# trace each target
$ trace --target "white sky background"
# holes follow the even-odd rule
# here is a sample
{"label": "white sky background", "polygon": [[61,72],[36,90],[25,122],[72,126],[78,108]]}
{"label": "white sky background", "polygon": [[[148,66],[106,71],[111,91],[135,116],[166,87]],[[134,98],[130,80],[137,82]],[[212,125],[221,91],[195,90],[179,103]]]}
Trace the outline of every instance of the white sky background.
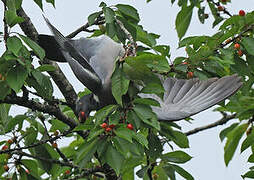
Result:
{"label": "white sky background", "polygon": [[[193,175],[196,180],[237,180],[241,179],[240,175],[246,172],[251,164],[247,164],[247,159],[250,152],[247,151],[240,155],[239,148],[236,152],[228,167],[225,167],[223,155],[223,143],[220,142],[218,134],[223,129],[229,124],[212,129],[190,136],[190,149],[185,151],[194,157],[191,161],[183,165],[184,168]],[[176,4],[171,6],[170,0],[154,0],[148,4],[143,0],[104,0],[109,5],[113,5],[119,3],[123,3],[132,5],[138,10],[141,20],[140,24],[149,32],[151,32],[162,35],[157,44],[166,44],[171,46],[172,61],[176,56],[187,56],[183,49],[177,50],[178,39],[176,34],[174,22],[179,9]],[[64,1],[56,0],[56,10],[51,5],[44,3],[44,14],[62,33],[66,35],[80,27],[82,25],[87,22],[87,17],[93,12],[100,10],[99,5],[101,0],[75,0]],[[23,0],[23,6],[26,12],[33,22],[39,33],[51,34],[42,17],[42,11],[30,0]],[[206,111],[194,116],[195,121],[191,124],[184,122],[181,123],[184,132],[203,125],[211,123],[221,118],[220,114],[206,109]],[[199,22],[195,11],[194,13],[191,24],[186,36],[199,35],[210,35],[216,32],[212,27],[213,18],[203,25]],[[253,11],[254,7],[254,0],[232,0],[232,4],[226,6],[231,14],[237,14],[240,9],[247,11]],[[74,87],[77,92],[84,88],[82,84],[77,80],[68,66],[69,65],[61,65],[62,69]],[[3,13],[3,6],[0,2],[0,19],[2,19]],[[58,97],[63,97],[58,90],[55,90],[54,95]],[[5,50],[2,42],[0,45],[0,55]],[[16,114],[20,109],[20,107],[11,109]],[[20,28],[13,28],[12,31],[20,31]],[[3,24],[1,20],[0,25],[2,31],[3,29]],[[184,178],[179,177],[176,179],[180,180]],[[210,12],[208,12],[210,16],[212,16]],[[83,33],[80,35],[87,35]]]}

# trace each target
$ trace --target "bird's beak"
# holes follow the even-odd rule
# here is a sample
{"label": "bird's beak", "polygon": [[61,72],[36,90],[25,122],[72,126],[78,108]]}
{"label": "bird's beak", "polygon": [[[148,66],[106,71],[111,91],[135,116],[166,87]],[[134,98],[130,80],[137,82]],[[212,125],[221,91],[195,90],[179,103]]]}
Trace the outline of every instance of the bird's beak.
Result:
{"label": "bird's beak", "polygon": [[79,120],[80,122],[84,122],[87,118],[87,117],[84,111],[81,111],[79,114]]}

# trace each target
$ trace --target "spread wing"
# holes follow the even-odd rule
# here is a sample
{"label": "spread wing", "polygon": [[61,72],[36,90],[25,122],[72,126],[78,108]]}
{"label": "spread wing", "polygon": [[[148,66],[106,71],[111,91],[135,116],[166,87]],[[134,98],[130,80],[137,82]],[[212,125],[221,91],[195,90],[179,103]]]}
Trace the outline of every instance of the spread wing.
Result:
{"label": "spread wing", "polygon": [[153,111],[157,114],[159,120],[165,120],[170,121],[183,119],[207,109],[234,94],[242,85],[241,78],[235,74],[231,76],[226,76],[219,79],[217,78],[211,78],[207,80],[202,81],[197,79],[193,79],[187,80],[182,79],[168,78],[164,80],[163,85],[165,89],[165,93],[162,101],[158,96],[151,94],[141,94],[141,97],[148,98],[152,98],[156,100],[160,103],[161,107],[152,107]]}

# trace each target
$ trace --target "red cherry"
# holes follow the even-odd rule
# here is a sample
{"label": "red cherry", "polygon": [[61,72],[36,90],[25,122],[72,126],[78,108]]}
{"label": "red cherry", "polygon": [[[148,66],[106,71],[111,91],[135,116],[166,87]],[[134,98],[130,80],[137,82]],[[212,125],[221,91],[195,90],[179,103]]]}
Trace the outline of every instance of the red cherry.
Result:
{"label": "red cherry", "polygon": [[83,111],[81,111],[81,117],[85,118],[83,117],[85,117],[85,112]]}
{"label": "red cherry", "polygon": [[234,46],[235,49],[240,49],[240,44],[236,43]]}
{"label": "red cherry", "polygon": [[4,165],[3,167],[5,171],[8,171],[9,169],[8,165]]}
{"label": "red cherry", "polygon": [[25,170],[27,174],[30,174],[30,171],[27,169]]}
{"label": "red cherry", "polygon": [[194,75],[194,73],[192,72],[188,72],[187,74],[187,78],[192,78]]}
{"label": "red cherry", "polygon": [[70,170],[66,170],[65,173],[66,175],[70,174]]}
{"label": "red cherry", "polygon": [[53,144],[52,142],[52,147],[55,148],[59,147],[58,146],[56,142],[54,142]]}
{"label": "red cherry", "polygon": [[128,129],[133,130],[133,125],[132,124],[128,124],[127,127]]}
{"label": "red cherry", "polygon": [[189,63],[187,62],[182,62],[182,64],[187,65]]}
{"label": "red cherry", "polygon": [[240,50],[238,50],[238,54],[240,57],[243,56],[243,52]]}
{"label": "red cherry", "polygon": [[112,128],[109,127],[104,130],[107,132],[113,131],[112,130]]}
{"label": "red cherry", "polygon": [[9,147],[6,145],[5,144],[2,148],[2,150],[7,150]]}
{"label": "red cherry", "polygon": [[9,143],[7,144],[12,144],[13,142],[12,138],[11,140],[10,138],[7,142]]}
{"label": "red cherry", "polygon": [[103,123],[102,122],[101,127],[105,129],[106,128],[108,127],[107,123]]}
{"label": "red cherry", "polygon": [[113,129],[115,126],[116,125],[113,124],[109,125],[109,127]]}
{"label": "red cherry", "polygon": [[225,8],[222,6],[218,6],[218,11],[224,11]]}
{"label": "red cherry", "polygon": [[244,10],[240,10],[239,12],[239,16],[245,16],[245,11]]}

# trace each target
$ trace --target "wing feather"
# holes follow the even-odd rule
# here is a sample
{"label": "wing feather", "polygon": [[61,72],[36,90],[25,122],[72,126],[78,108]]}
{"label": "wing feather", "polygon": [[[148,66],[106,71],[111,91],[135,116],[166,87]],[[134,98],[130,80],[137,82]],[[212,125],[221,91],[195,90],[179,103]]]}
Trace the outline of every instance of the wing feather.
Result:
{"label": "wing feather", "polygon": [[156,100],[160,103],[161,107],[152,107],[153,111],[157,114],[159,120],[165,120],[169,121],[178,120],[188,117],[206,109],[216,104],[234,94],[242,85],[241,78],[235,74],[231,76],[226,76],[220,79],[216,78],[211,78],[207,80],[202,81],[197,79],[185,80],[182,79],[168,78],[162,82],[165,90],[163,101],[157,96],[153,94],[140,94],[141,97],[152,98]]}

